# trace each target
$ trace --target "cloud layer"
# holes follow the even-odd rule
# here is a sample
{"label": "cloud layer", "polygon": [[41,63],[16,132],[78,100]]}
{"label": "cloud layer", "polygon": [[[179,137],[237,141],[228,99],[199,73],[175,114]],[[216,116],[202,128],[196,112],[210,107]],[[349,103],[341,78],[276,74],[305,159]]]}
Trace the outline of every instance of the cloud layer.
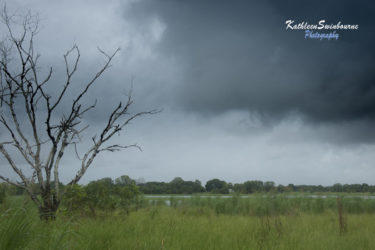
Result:
{"label": "cloud layer", "polygon": [[[374,38],[374,4],[367,1],[335,1],[331,3],[316,1],[312,4],[272,1],[163,1],[159,0],[117,1],[74,1],[55,2],[39,0],[32,3],[19,0],[7,3],[10,9],[32,9],[40,13],[42,27],[37,43],[44,65],[54,65],[55,71],[51,93],[59,89],[63,73],[63,54],[74,42],[80,46],[82,58],[75,84],[64,101],[67,105],[89,75],[93,75],[103,62],[97,50],[97,46],[109,52],[121,46],[121,52],[87,98],[87,104],[98,99],[98,108],[86,117],[93,131],[102,125],[111,109],[123,98],[133,83],[136,110],[163,108],[163,112],[156,116],[137,121],[115,141],[121,143],[139,143],[144,149],[143,153],[131,151],[101,155],[84,178],[84,182],[106,176],[115,177],[124,174],[149,180],[170,180],[174,177],[205,180],[216,177],[235,182],[252,179],[271,180],[281,183],[332,184],[336,182],[363,182],[374,183],[375,97],[375,50],[372,44]],[[285,30],[285,23],[287,19],[316,23],[323,18],[329,23],[340,22],[359,25],[358,31],[339,31],[341,37],[336,41],[320,41],[305,39],[303,31]],[[73,151],[66,157],[63,177],[67,182],[79,165]]]}

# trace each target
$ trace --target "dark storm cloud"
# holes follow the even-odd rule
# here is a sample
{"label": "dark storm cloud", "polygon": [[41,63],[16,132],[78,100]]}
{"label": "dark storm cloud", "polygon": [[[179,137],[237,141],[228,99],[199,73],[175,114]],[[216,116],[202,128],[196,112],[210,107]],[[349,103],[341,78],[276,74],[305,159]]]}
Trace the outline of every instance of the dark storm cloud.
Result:
{"label": "dark storm cloud", "polygon": [[[157,16],[167,27],[162,41],[157,49],[164,54],[175,57],[184,69],[183,83],[174,89],[180,107],[197,112],[219,113],[230,110],[245,110],[254,111],[277,120],[291,114],[301,114],[308,120],[316,122],[349,122],[357,120],[372,121],[375,117],[375,50],[372,44],[375,34],[373,30],[375,23],[371,16],[374,11],[374,4],[367,1],[337,1],[330,3],[316,0],[312,3],[267,1],[139,1],[124,14],[126,18],[142,22],[153,16]],[[303,31],[285,30],[285,22],[290,19],[300,22],[316,23],[323,18],[328,23],[338,23],[359,24],[359,31],[337,31],[341,36],[338,41],[321,41],[304,39]]]}
{"label": "dark storm cloud", "polygon": [[[149,181],[169,181],[178,176],[188,180],[220,178],[235,183],[256,179],[284,184],[293,183],[297,184],[374,183],[375,145],[372,72],[374,64],[372,4],[333,2],[252,1],[132,0],[87,1],[83,0],[50,1],[46,0],[9,0],[6,5],[13,10],[31,10],[40,13],[42,28],[35,43],[41,56],[40,61],[41,74],[51,66],[55,69],[48,91],[53,97],[62,88],[65,78],[63,55],[74,43],[81,48],[81,61],[71,86],[56,113],[56,122],[68,111],[72,100],[104,63],[103,58],[97,50],[97,46],[109,53],[118,47],[122,48],[112,65],[96,83],[82,101],[83,105],[90,105],[97,99],[97,108],[85,116],[82,126],[89,125],[77,150],[80,156],[90,147],[93,135],[98,133],[105,125],[110,111],[125,97],[134,76],[133,93],[135,101],[132,112],[164,107],[163,112],[153,116],[145,116],[136,120],[109,143],[125,145],[137,143],[144,151],[126,150],[110,154],[103,153],[96,158],[81,183],[109,176],[113,178],[126,174],[134,178],[142,177]],[[334,23],[339,21],[361,25],[359,31],[342,32],[339,41],[321,41],[305,40],[302,31],[285,31],[286,19],[315,23],[321,19]],[[66,151],[61,165],[61,181],[68,183],[80,167],[74,147]],[[12,177],[12,170],[0,156],[0,174]],[[0,132],[0,141],[8,139],[3,127]],[[17,163],[24,163],[16,158]]]}

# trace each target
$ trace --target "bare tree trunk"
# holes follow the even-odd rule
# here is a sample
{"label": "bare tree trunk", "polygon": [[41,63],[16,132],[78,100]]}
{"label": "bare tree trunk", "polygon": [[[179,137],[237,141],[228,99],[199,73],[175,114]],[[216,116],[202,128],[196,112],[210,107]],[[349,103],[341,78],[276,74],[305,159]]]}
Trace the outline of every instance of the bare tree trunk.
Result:
{"label": "bare tree trunk", "polygon": [[57,204],[49,203],[49,204],[42,206],[44,207],[39,208],[39,212],[40,218],[42,220],[48,221],[57,219],[56,218],[56,214],[58,207],[58,205]]}
{"label": "bare tree trunk", "polygon": [[60,201],[56,199],[56,195],[51,193],[50,186],[49,187],[48,185],[42,194],[43,205],[39,207],[39,211],[40,219],[45,220],[55,220],[56,218],[56,213],[59,207],[60,203]]}

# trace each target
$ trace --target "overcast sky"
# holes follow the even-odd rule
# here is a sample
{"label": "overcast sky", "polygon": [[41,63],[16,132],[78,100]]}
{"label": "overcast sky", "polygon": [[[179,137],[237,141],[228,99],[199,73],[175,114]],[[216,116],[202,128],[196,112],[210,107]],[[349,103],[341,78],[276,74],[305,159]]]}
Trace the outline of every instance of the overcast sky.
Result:
{"label": "overcast sky", "polygon": [[[375,5],[370,1],[314,1],[310,4],[291,1],[228,1],[178,0],[46,1],[6,0],[9,11],[30,9],[41,16],[41,29],[35,45],[42,56],[40,67],[52,65],[56,70],[52,79],[54,88],[60,89],[63,66],[63,54],[74,44],[79,45],[82,59],[76,79],[76,89],[87,76],[93,75],[104,62],[96,47],[112,52],[119,46],[121,51],[87,98],[87,103],[98,98],[98,108],[86,117],[92,131],[103,126],[108,113],[125,96],[133,81],[134,110],[164,109],[161,113],[136,120],[113,141],[127,144],[138,143],[144,152],[131,149],[115,153],[104,153],[98,156],[80,183],[85,183],[103,177],[116,177],[125,174],[135,179],[143,178],[147,181],[169,181],[178,176],[186,180],[198,179],[204,182],[215,177],[234,183],[250,180],[274,181],[278,184],[293,184],[375,183],[375,73],[374,22]],[[285,20],[315,24],[324,19],[328,23],[359,24],[359,30],[339,31],[339,40],[305,39],[304,30],[286,30]],[[61,169],[62,181],[68,182],[80,166],[72,149],[66,156]],[[1,158],[1,173],[10,174],[9,168]]]}

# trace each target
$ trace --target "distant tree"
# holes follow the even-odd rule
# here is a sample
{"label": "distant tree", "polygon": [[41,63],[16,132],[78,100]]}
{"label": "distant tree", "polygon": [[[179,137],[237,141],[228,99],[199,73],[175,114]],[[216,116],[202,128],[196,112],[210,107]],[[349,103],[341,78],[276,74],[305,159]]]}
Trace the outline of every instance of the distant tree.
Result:
{"label": "distant tree", "polygon": [[287,187],[283,185],[279,184],[277,187],[277,191],[281,193],[288,191]]}
{"label": "distant tree", "polygon": [[148,183],[140,184],[139,185],[140,191],[144,193],[145,194],[170,194],[171,192],[169,187],[169,183],[161,182],[146,182]]}
{"label": "distant tree", "polygon": [[123,175],[115,179],[115,184],[121,186],[129,186],[137,183],[136,182],[136,181],[132,179],[127,175]]}
{"label": "distant tree", "polygon": [[332,191],[335,192],[342,192],[343,190],[343,185],[339,183],[337,183],[332,186]]}
{"label": "distant tree", "polygon": [[[321,186],[323,185],[319,185],[318,184],[317,189],[318,192],[322,192],[326,191],[325,187]],[[295,191],[298,191],[298,186],[297,188],[296,186],[297,190]]]}
{"label": "distant tree", "polygon": [[193,182],[195,182],[195,188],[194,192],[204,192],[205,190],[205,189],[202,185],[201,181],[197,179]]}
{"label": "distant tree", "polygon": [[172,180],[172,181],[168,183],[162,182],[150,182],[138,184],[140,191],[146,194],[188,194],[204,192],[205,190],[202,186],[200,181],[199,180],[191,181],[184,181],[181,177],[177,177]]}
{"label": "distant tree", "polygon": [[130,185],[122,186],[118,187],[115,194],[119,197],[119,207],[123,209],[126,213],[129,213],[133,205],[136,210],[140,207],[141,200],[139,188],[135,183],[131,183]]}
{"label": "distant tree", "polygon": [[363,192],[369,192],[369,185],[365,183],[364,182],[361,186],[362,193]]}
{"label": "distant tree", "polygon": [[74,184],[67,187],[64,194],[64,201],[65,199],[67,209],[69,212],[84,209],[87,199],[87,195],[86,191],[84,187],[78,184]]}
{"label": "distant tree", "polygon": [[205,189],[202,185],[201,181],[197,180],[194,181],[193,189],[193,193],[197,193],[204,192],[205,190]]}
{"label": "distant tree", "polygon": [[263,191],[263,182],[261,181],[246,181],[244,184],[244,189],[245,193],[250,193],[259,192]]}
{"label": "distant tree", "polygon": [[275,183],[271,181],[266,181],[264,184],[264,190],[267,192],[269,192],[274,189],[275,185]]}
{"label": "distant tree", "polygon": [[244,186],[245,185],[241,184],[235,183],[233,186],[233,188],[234,192],[239,193],[245,193]]}
{"label": "distant tree", "polygon": [[185,181],[180,177],[176,177],[169,183],[182,183]]}
{"label": "distant tree", "polygon": [[292,192],[296,191],[297,189],[294,184],[288,184],[288,190]]}
{"label": "distant tree", "polygon": [[209,192],[215,193],[228,194],[229,192],[228,186],[226,182],[218,179],[214,179],[207,181],[207,182],[205,186],[206,190]]}
{"label": "distant tree", "polygon": [[[88,111],[95,109],[96,102],[88,106],[82,101],[94,84],[110,66],[112,60],[120,49],[109,55],[99,48],[99,52],[105,57],[104,65],[90,78],[86,82],[83,89],[75,89],[76,96],[70,97],[71,101],[69,107],[62,105],[67,90],[71,88],[77,71],[80,57],[80,51],[76,45],[67,51],[63,58],[65,67],[65,79],[59,78],[57,83],[62,82],[63,84],[55,87],[52,93],[50,85],[53,74],[52,66],[44,76],[39,63],[40,56],[34,48],[35,38],[39,31],[38,26],[38,17],[30,12],[23,16],[18,15],[9,15],[5,6],[0,15],[1,22],[5,27],[6,33],[2,33],[4,37],[0,44],[0,99],[1,113],[0,120],[2,139],[0,143],[0,152],[18,178],[16,181],[0,174],[0,179],[11,184],[24,189],[38,208],[42,219],[54,219],[58,208],[63,197],[63,192],[60,188],[60,163],[67,148],[76,146],[82,140],[82,133],[89,124],[84,125],[84,117]],[[148,114],[154,114],[159,111],[153,110],[131,114],[129,109],[134,102],[130,92],[125,102],[121,102],[109,113],[108,118],[103,127],[98,133],[91,136],[91,145],[80,160],[80,167],[74,177],[67,185],[70,186],[78,183],[92,163],[97,155],[104,151],[115,151],[131,147],[139,148],[136,144],[124,146],[116,144],[108,144],[112,137],[120,132],[126,126],[137,117]],[[20,155],[28,167],[26,172],[19,162]],[[40,197],[32,186],[37,184]]]}
{"label": "distant tree", "polygon": [[111,178],[103,178],[96,181],[92,181],[86,186],[85,187],[85,191],[87,195],[86,203],[91,211],[95,214],[96,209],[111,211],[115,209],[116,207],[116,202],[112,195],[113,191],[113,182]]}
{"label": "distant tree", "polygon": [[183,193],[187,190],[184,190],[184,180],[180,177],[176,177],[169,183],[169,187],[170,193],[174,194],[178,194]]}
{"label": "distant tree", "polygon": [[135,180],[136,182],[136,184],[142,184],[146,183],[145,179],[142,177],[139,178]]}

